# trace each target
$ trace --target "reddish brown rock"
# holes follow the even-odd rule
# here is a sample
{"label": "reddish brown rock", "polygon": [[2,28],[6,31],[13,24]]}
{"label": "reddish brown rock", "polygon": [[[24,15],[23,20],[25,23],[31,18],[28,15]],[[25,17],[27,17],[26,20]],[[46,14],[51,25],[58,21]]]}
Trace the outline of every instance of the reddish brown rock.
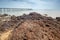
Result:
{"label": "reddish brown rock", "polygon": [[[34,12],[30,13],[29,15],[25,15],[25,14],[21,16],[16,16],[18,17],[13,16],[11,17],[11,21],[3,23],[1,26],[2,26],[0,29],[1,29],[0,32],[2,29],[7,29],[11,28],[12,30],[13,31],[9,33],[11,33],[8,38],[8,40],[60,40],[60,22],[55,19],[51,17],[47,17],[43,16],[38,13]],[[1,32],[6,31],[4,30]]]}
{"label": "reddish brown rock", "polygon": [[[56,27],[54,27],[54,25],[49,24],[49,22],[45,23],[42,20],[27,20],[20,25],[19,25],[19,27],[17,28],[12,32],[12,36],[11,36],[10,40],[60,40],[60,29],[57,28]],[[47,24],[48,23],[48,24]],[[52,23],[53,24],[53,23]],[[57,27],[58,27],[58,26]]]}

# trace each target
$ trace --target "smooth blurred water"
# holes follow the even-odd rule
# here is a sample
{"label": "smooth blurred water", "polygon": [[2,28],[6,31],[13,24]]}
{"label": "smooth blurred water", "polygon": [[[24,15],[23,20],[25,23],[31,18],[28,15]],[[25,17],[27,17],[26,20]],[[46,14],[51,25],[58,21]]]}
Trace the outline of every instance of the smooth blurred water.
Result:
{"label": "smooth blurred water", "polygon": [[36,12],[42,14],[42,15],[47,14],[49,15],[47,16],[56,17],[60,17],[60,10],[56,10],[46,9],[42,10],[44,9],[36,10],[37,9],[33,10],[23,9],[12,9],[14,10],[10,9],[3,9],[1,10],[0,8],[0,14],[2,14],[6,13],[7,14],[19,16],[25,14],[29,14],[31,12]]}

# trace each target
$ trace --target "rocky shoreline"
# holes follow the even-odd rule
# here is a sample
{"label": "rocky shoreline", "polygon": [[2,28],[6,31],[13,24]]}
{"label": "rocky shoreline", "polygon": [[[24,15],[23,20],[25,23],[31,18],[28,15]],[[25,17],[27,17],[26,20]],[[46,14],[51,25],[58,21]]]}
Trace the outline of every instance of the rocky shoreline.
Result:
{"label": "rocky shoreline", "polygon": [[[4,19],[8,19],[10,20],[5,20],[0,22],[0,40],[60,40],[60,17],[56,17],[56,19],[55,19],[51,17],[47,17],[35,12],[31,12],[31,13],[27,15],[28,14],[24,14],[21,16],[13,16],[15,15],[8,17],[10,18],[6,18]],[[6,37],[5,38],[3,37],[5,34]],[[6,14],[5,16],[7,16]],[[1,16],[1,18],[2,18],[2,17]],[[4,34],[4,35],[3,36],[3,34]],[[6,36],[7,35],[9,36]]]}

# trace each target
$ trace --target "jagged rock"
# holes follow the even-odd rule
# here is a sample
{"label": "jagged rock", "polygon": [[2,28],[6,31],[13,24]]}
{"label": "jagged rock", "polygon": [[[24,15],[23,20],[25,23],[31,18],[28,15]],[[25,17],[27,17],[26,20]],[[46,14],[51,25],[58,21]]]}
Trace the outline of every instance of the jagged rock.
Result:
{"label": "jagged rock", "polygon": [[[9,28],[7,29],[11,28],[12,32],[11,30],[9,37],[8,38],[8,40],[60,40],[60,22],[55,19],[54,19],[51,17],[46,17],[41,15],[41,14],[34,12],[31,13],[27,15],[25,13],[24,15],[15,17],[16,16],[12,16],[11,20],[2,24],[2,27],[0,24],[1,29],[0,27],[1,31],[2,29],[6,29]],[[2,30],[5,31],[7,30]],[[59,19],[58,17],[57,19]],[[3,34],[2,36],[4,36]],[[56,20],[56,21],[55,22],[55,20]],[[0,33],[1,33],[1,32],[0,31]],[[4,33],[4,32],[3,31],[3,33]]]}
{"label": "jagged rock", "polygon": [[[46,24],[41,20],[37,21],[39,20],[26,20],[26,21],[19,25],[18,28],[16,28],[12,33],[12,37],[11,35],[10,40],[60,40],[60,30],[59,32],[60,29],[57,28],[50,24]],[[54,24],[53,22],[52,24]],[[47,23],[48,23],[48,22],[47,21]],[[57,25],[57,27],[58,27],[58,26]]]}
{"label": "jagged rock", "polygon": [[60,21],[60,17],[56,17],[57,21]]}
{"label": "jagged rock", "polygon": [[17,19],[21,19],[26,20],[26,19],[37,20],[43,19],[43,18],[39,13],[33,12],[28,15],[24,14],[26,15],[18,16]]}

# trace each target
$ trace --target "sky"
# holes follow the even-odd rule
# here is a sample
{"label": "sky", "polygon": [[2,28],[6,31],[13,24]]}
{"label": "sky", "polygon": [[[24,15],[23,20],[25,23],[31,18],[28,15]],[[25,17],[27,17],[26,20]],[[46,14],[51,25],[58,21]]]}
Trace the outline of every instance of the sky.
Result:
{"label": "sky", "polygon": [[39,9],[56,9],[60,10],[60,0],[0,0],[0,8],[26,8]]}

